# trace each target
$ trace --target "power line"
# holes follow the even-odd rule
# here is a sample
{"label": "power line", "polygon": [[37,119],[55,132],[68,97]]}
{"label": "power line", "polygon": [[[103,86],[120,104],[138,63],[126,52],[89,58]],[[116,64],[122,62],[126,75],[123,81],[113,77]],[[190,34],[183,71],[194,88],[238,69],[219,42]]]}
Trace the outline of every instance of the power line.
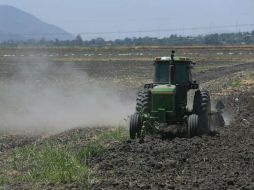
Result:
{"label": "power line", "polygon": [[[74,35],[79,35],[77,34],[84,35],[101,35],[120,34],[128,34],[147,33],[168,32],[176,32],[183,31],[183,28],[168,28],[164,29],[160,29],[142,30],[138,30],[120,31],[113,31],[95,32],[85,32],[67,33],[41,33],[37,34],[33,33],[9,33],[12,35],[32,36],[39,36],[48,35],[46,36],[53,35],[60,35],[65,36],[69,34]],[[254,24],[243,24],[239,25],[239,23],[236,27],[236,25],[221,25],[210,27],[212,26],[194,27],[184,27],[184,31],[190,31],[205,30],[209,30],[209,31],[217,29],[221,29],[246,27],[253,27],[254,30]]]}
{"label": "power line", "polygon": [[[157,29],[145,30],[127,31],[120,31],[100,32],[93,32],[95,33],[85,32],[79,33],[77,34],[85,35],[89,35],[106,34],[117,34],[121,33],[125,34],[136,33],[146,33],[163,32],[173,32],[182,31],[183,29],[183,28],[173,28],[169,29]],[[211,30],[218,29],[233,28],[237,27],[235,26],[237,25],[221,25],[222,26],[218,26],[210,27],[211,26],[205,27],[188,27],[184,28],[184,30],[187,31],[202,30],[206,30],[213,29]],[[254,27],[254,24],[241,24],[243,25],[238,25],[236,26],[239,27]]]}

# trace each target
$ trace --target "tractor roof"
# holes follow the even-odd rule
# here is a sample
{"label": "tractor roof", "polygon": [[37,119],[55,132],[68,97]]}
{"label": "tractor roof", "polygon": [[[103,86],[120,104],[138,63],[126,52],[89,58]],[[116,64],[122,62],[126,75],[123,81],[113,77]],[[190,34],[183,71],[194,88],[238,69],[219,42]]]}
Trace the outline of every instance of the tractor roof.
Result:
{"label": "tractor roof", "polygon": [[[165,61],[166,62],[171,61],[171,57],[156,57],[155,59],[156,63],[158,61]],[[174,57],[174,61],[181,61],[186,62],[187,61],[191,61],[189,58],[185,57]]]}

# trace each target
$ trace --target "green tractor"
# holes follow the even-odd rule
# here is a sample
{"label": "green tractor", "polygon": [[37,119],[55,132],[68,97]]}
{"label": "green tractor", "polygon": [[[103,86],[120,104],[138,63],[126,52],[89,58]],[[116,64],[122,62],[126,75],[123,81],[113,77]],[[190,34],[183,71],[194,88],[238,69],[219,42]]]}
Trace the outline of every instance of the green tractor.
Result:
{"label": "green tractor", "polygon": [[[130,118],[130,123],[129,130],[131,139],[140,138],[142,139],[148,133],[152,134],[157,133],[171,137],[191,137],[204,134],[211,134],[215,132],[213,126],[212,115],[216,115],[216,118],[220,118],[223,124],[224,121],[221,115],[224,106],[221,102],[217,105],[218,109],[217,113],[211,111],[211,105],[209,92],[204,90],[200,90],[196,81],[192,79],[192,75],[191,70],[195,64],[189,59],[185,57],[174,57],[174,51],[172,51],[171,57],[159,57],[155,58],[154,67],[155,65],[154,83],[144,85],[144,89],[139,91],[136,101],[136,111]],[[187,109],[188,99],[188,91],[192,89],[196,90],[195,92],[192,109]]]}

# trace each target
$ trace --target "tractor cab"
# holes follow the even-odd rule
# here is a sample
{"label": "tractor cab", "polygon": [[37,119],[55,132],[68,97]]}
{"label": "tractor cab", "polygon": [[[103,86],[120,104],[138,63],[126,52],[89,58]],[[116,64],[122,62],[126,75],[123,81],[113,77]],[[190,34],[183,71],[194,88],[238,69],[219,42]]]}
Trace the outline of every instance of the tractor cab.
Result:
{"label": "tractor cab", "polygon": [[174,55],[170,56],[172,57],[159,57],[155,58],[154,64],[155,68],[154,77],[154,83],[157,84],[163,84],[182,85],[188,85],[193,83],[191,69],[192,69],[194,64],[189,58],[183,57],[174,57]]}
{"label": "tractor cab", "polygon": [[158,121],[162,121],[164,123],[168,123],[183,122],[183,117],[186,113],[187,99],[187,92],[191,89],[197,89],[199,85],[192,81],[192,77],[191,70],[194,64],[189,58],[183,57],[174,57],[174,53],[173,51],[171,57],[159,57],[155,58],[154,65],[155,67],[153,87],[150,91],[150,96],[151,100],[150,107],[150,113],[153,118]]}

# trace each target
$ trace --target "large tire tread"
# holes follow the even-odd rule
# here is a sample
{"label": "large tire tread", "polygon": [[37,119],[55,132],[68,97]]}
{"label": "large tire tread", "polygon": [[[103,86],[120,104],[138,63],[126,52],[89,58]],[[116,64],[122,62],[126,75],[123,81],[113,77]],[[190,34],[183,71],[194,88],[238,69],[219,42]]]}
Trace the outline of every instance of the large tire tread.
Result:
{"label": "large tire tread", "polygon": [[195,94],[194,99],[193,109],[193,113],[199,116],[199,119],[197,131],[197,135],[208,134],[210,133],[211,127],[210,129],[211,115],[210,117],[211,110],[211,106],[209,92],[207,91],[198,90]]}
{"label": "large tire tread", "polygon": [[150,99],[149,91],[147,90],[142,90],[138,92],[138,96],[136,100],[137,104],[136,102],[136,110],[139,114],[139,112],[148,113],[150,109],[150,103],[149,105]]}
{"label": "large tire tread", "polygon": [[193,114],[188,117],[187,128],[187,137],[190,138],[196,135],[197,130],[198,126],[198,115],[194,114]]}
{"label": "large tire tread", "polygon": [[136,114],[131,115],[130,120],[129,132],[130,138],[131,139],[139,138],[141,133],[141,127],[142,127],[140,119],[139,114],[135,113]]}

